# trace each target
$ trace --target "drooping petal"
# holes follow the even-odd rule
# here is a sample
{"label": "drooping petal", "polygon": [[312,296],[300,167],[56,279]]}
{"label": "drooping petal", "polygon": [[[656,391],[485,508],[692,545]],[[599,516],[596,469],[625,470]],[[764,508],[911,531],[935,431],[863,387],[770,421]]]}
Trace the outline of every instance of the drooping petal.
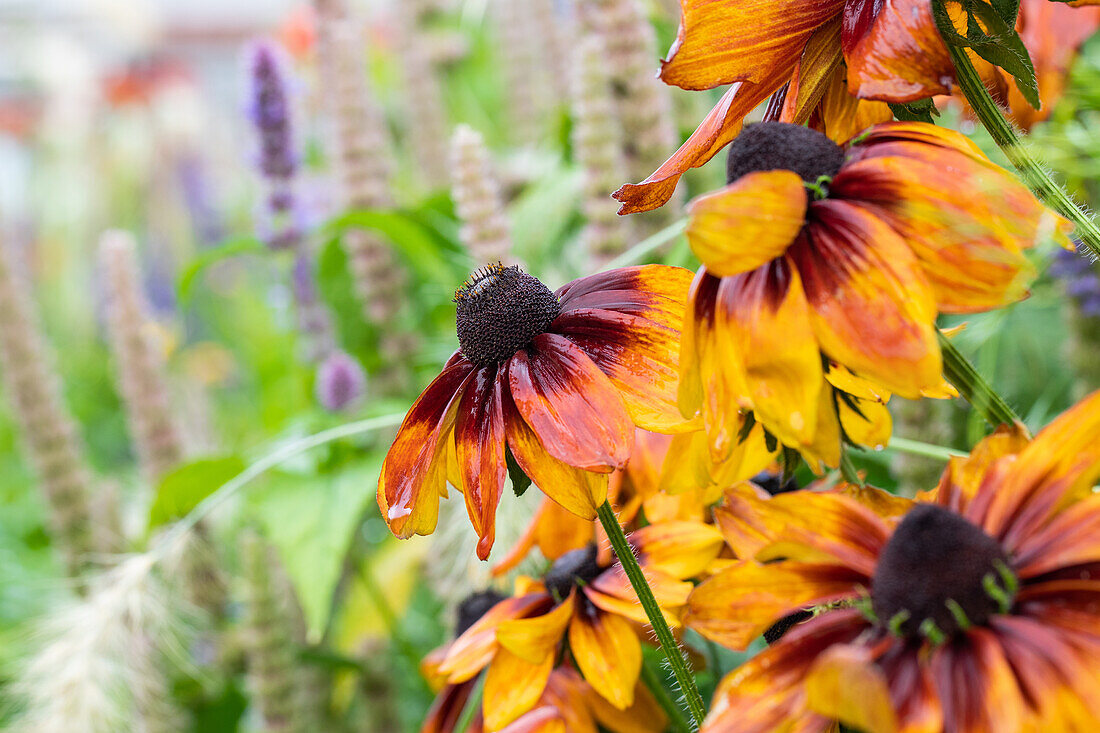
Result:
{"label": "drooping petal", "polygon": [[885,0],[884,4],[859,41],[845,49],[850,93],[862,98],[901,103],[905,103],[949,92],[954,80],[954,68],[932,15],[932,5],[926,0]]}
{"label": "drooping petal", "polygon": [[539,438],[525,421],[508,393],[503,400],[505,422],[508,445],[519,467],[546,495],[564,509],[585,520],[595,520],[597,508],[606,500],[608,479],[606,474],[591,472],[568,465],[549,454],[543,446]]}
{"label": "drooping petal", "polygon": [[497,626],[496,637],[499,644],[510,652],[532,664],[541,663],[547,656],[554,657],[558,646],[562,639],[574,610],[576,594],[574,590],[564,601],[543,615],[505,621]]}
{"label": "drooping petal", "polygon": [[730,87],[696,130],[680,148],[650,176],[640,183],[624,185],[612,195],[622,203],[618,214],[629,214],[652,210],[665,204],[672,196],[680,177],[691,168],[702,166],[733,140],[740,131],[744,117],[784,84],[789,78],[794,66],[794,57],[780,67],[773,69],[766,80],[760,83],[740,82]]}
{"label": "drooping petal", "polygon": [[806,188],[797,173],[785,170],[750,172],[722,189],[695,199],[688,207],[689,221],[686,235],[693,251],[713,275],[723,277],[751,271],[782,255],[793,242],[805,221],[807,201]]}
{"label": "drooping petal", "polygon": [[505,462],[505,429],[503,413],[502,392],[507,389],[505,370],[483,368],[474,373],[459,404],[455,427],[456,458],[458,462],[466,508],[474,529],[479,537],[477,552],[480,559],[485,560],[491,551],[495,536],[495,515],[507,474]]}
{"label": "drooping petal", "polygon": [[[892,120],[893,114],[887,103],[861,99],[848,92],[847,67],[841,64],[833,73],[818,106],[822,130],[830,139],[839,144],[847,141],[858,133],[874,125]],[[873,0],[868,0],[867,5],[874,5]]]}
{"label": "drooping petal", "polygon": [[692,492],[713,492],[748,479],[766,469],[773,463],[779,451],[779,447],[769,450],[762,425],[757,422],[750,430],[745,439],[734,446],[726,457],[717,462],[712,459],[708,438],[703,431],[674,436],[672,447],[663,465],[659,486],[662,492],[672,499],[685,496]]}
{"label": "drooping petal", "polygon": [[800,721],[799,733],[822,732],[833,729],[835,722],[807,711],[804,681],[814,660],[825,650],[836,644],[849,643],[867,627],[857,610],[839,610],[826,612],[791,629],[780,641],[766,649],[723,679],[715,692],[713,704],[701,729],[703,733],[737,730],[741,733],[772,733],[777,730],[783,730],[794,721]]}
{"label": "drooping petal", "polygon": [[549,655],[534,664],[504,649],[499,649],[488,668],[485,679],[482,708],[487,730],[499,730],[533,708],[541,696],[555,662],[554,655]]}
{"label": "drooping petal", "polygon": [[824,200],[811,205],[811,222],[806,233],[788,253],[802,277],[802,283],[813,313],[814,331],[823,351],[837,362],[904,397],[918,398],[922,389],[938,386],[942,381],[942,364],[933,322],[937,314],[930,289],[908,245],[887,224],[869,212],[844,201]]}
{"label": "drooping petal", "polygon": [[806,124],[818,109],[836,71],[842,68],[842,57],[840,42],[842,21],[840,14],[818,28],[807,42],[787,87],[778,121],[800,124]]}
{"label": "drooping petal", "polygon": [[894,733],[899,728],[885,675],[875,662],[870,648],[860,645],[838,645],[830,648],[818,657],[806,679],[807,705],[810,709],[826,717],[838,720],[859,730],[871,733]]}
{"label": "drooping petal", "polygon": [[759,421],[783,443],[796,447],[813,443],[820,392],[823,386],[821,358],[811,322],[811,315],[799,274],[785,258],[779,258],[749,272],[733,277],[723,278],[717,296],[717,339],[725,369],[741,371],[745,399]]}
{"label": "drooping petal", "polygon": [[877,401],[850,400],[839,398],[837,402],[839,419],[846,435],[853,443],[878,450],[887,446],[892,432],[892,417],[886,405]]}
{"label": "drooping petal", "polygon": [[425,389],[409,410],[382,465],[377,494],[380,509],[392,532],[402,538],[433,532],[437,521],[439,494],[445,487],[446,456],[440,441],[453,424],[459,400],[474,369],[468,361],[462,360],[447,368]]}
{"label": "drooping petal", "polygon": [[612,269],[574,280],[556,291],[564,315],[575,309],[597,308],[642,317],[661,325],[680,330],[689,290],[694,274],[685,268],[662,265],[642,265]]}
{"label": "drooping petal", "polygon": [[784,561],[763,565],[748,561],[734,564],[704,581],[690,595],[683,624],[710,639],[734,650],[742,650],[774,623],[789,613],[814,605],[856,597],[859,585],[866,582],[866,576],[839,565]]}
{"label": "drooping petal", "polygon": [[494,606],[451,644],[445,658],[439,666],[439,673],[448,675],[448,681],[453,684],[466,681],[481,671],[499,649],[496,637],[496,629],[502,623],[511,619],[522,618],[542,612],[550,606],[552,600],[548,594],[539,592],[505,599]]}
{"label": "drooping petal", "polygon": [[731,2],[715,2],[711,0],[683,0],[681,25],[667,60],[662,63],[661,78],[668,84],[694,90],[709,89],[740,80],[764,84],[776,68],[786,67],[799,57],[804,46],[816,29],[839,14],[844,0],[825,0],[821,2],[794,0]]}
{"label": "drooping petal", "polygon": [[1062,238],[1069,225],[1043,205],[1009,173],[987,161],[980,161],[954,147],[914,142],[887,142],[865,146],[866,157],[845,167],[832,183],[830,195],[868,205],[907,240],[930,284],[939,308],[946,312],[962,313],[983,311],[1025,298],[1036,272],[1023,253],[1046,236]]}
{"label": "drooping petal", "polygon": [[718,554],[723,542],[721,533],[712,526],[700,522],[682,521],[667,521],[648,525],[634,531],[629,538],[638,555],[639,563],[645,568],[651,568],[677,578],[692,578],[700,575]]}
{"label": "drooping petal", "polygon": [[1069,501],[1078,500],[1088,495],[1100,472],[1100,441],[1095,439],[1100,432],[1100,392],[1095,392],[1045,427],[1029,445],[1021,451],[1000,486],[988,488],[994,493],[982,525],[992,536],[1000,538],[1009,552],[1015,551],[1023,539],[1031,534]]}
{"label": "drooping petal", "polygon": [[529,350],[521,350],[510,360],[508,371],[512,397],[519,412],[538,438],[546,452],[568,465],[592,471],[609,472],[627,462],[633,443],[634,426],[618,392],[610,380],[579,347],[564,337],[553,333],[542,333],[534,339]]}
{"label": "drooping petal", "polygon": [[942,645],[932,652],[930,666],[942,706],[945,721],[953,721],[955,731],[999,731],[1020,730],[1024,712],[1023,700],[1010,665],[994,633],[986,628],[976,627],[968,630],[966,643]]}
{"label": "drooping petal", "polygon": [[680,340],[679,324],[674,328],[663,326],[641,317],[602,309],[574,309],[559,317],[552,327],[582,349],[618,390],[633,423],[642,429],[669,432],[683,430],[689,426],[679,409],[677,401]]}
{"label": "drooping petal", "polygon": [[577,665],[587,682],[610,703],[620,709],[627,709],[634,701],[634,691],[640,674],[642,661],[641,644],[629,622],[618,616],[600,611],[573,614],[569,628],[569,642]]}

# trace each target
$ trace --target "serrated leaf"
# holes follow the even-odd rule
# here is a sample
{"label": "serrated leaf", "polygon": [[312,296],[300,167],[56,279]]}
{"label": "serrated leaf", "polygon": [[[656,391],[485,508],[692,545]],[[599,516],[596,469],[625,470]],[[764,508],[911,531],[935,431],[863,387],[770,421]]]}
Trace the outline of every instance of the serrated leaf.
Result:
{"label": "serrated leaf", "polygon": [[181,466],[164,476],[157,487],[154,500],[150,510],[148,527],[152,529],[185,516],[207,497],[245,469],[245,463],[240,456],[233,455],[220,457],[199,459]]}

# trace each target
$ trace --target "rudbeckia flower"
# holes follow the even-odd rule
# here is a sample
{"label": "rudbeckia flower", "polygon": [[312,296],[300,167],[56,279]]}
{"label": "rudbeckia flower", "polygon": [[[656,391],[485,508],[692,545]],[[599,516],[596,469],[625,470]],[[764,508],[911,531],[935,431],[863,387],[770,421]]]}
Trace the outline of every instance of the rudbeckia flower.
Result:
{"label": "rudbeckia flower", "polygon": [[447,480],[463,493],[470,520],[480,539],[476,552],[485,560],[493,544],[495,513],[505,482],[509,454],[541,490],[571,512],[591,520],[606,496],[607,474],[627,461],[631,453],[635,426],[661,431],[682,430],[684,422],[676,406],[678,340],[691,273],[681,268],[653,265],[618,269],[575,280],[554,292],[519,268],[494,265],[477,272],[456,295],[459,348],[410,409],[383,464],[377,494],[379,506],[392,532],[401,538],[434,531],[440,496],[446,496]]}
{"label": "rudbeckia flower", "polygon": [[[488,729],[500,729],[534,708],[567,640],[573,663],[591,687],[613,707],[623,711],[632,705],[642,665],[641,633],[648,620],[619,562],[602,563],[594,543],[562,555],[555,560],[541,582],[526,578],[517,584],[517,595],[500,602],[452,643],[437,670],[451,684],[462,684],[485,670],[483,711]],[[664,616],[674,625],[693,585],[685,579],[698,576],[709,566],[721,547],[721,536],[714,527],[698,522],[662,522],[634,531],[629,538]]]}
{"label": "rudbeckia flower", "polygon": [[872,501],[836,493],[802,491],[766,499],[741,496],[727,529],[742,553],[754,552],[755,561],[745,560],[715,574],[692,593],[684,623],[717,642],[740,649],[777,620],[809,608],[812,617],[794,626],[771,646],[722,680],[703,731],[771,731],[797,720],[801,731],[826,731],[836,719],[870,733],[897,731],[969,731],[975,733],[1013,733],[1027,730],[1092,731],[1100,714],[1096,682],[1100,677],[1100,495],[1091,490],[1100,473],[1100,393],[1094,394],[1053,422],[1029,443],[1020,431],[1001,430],[978,445],[969,457],[952,460],[937,490],[918,502],[882,495]]}
{"label": "rudbeckia flower", "polygon": [[1068,245],[1069,223],[1048,210],[1010,174],[994,165],[963,135],[924,123],[888,123],[874,126],[841,147],[809,128],[777,122],[748,126],[729,149],[728,187],[692,201],[687,237],[703,265],[693,282],[682,345],[680,406],[688,416],[700,411],[715,455],[727,454],[743,429],[746,411],[781,443],[801,451],[810,461],[836,465],[841,439],[881,446],[890,433],[885,403],[891,393],[907,398],[951,395],[944,382],[935,322],[938,313],[978,312],[1022,299],[1035,272],[1024,253],[1046,234]]}

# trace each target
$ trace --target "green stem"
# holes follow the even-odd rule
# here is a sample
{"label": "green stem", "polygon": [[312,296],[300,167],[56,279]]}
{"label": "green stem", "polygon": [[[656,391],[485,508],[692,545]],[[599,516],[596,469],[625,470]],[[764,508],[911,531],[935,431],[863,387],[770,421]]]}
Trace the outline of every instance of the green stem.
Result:
{"label": "green stem", "polygon": [[943,368],[945,377],[974,408],[981,415],[992,425],[1009,424],[1020,421],[1019,417],[1007,403],[994,390],[942,332],[938,332],[938,336],[943,358]]}
{"label": "green stem", "polygon": [[914,440],[906,439],[895,435],[891,436],[887,450],[893,450],[899,452],[945,461],[949,461],[953,457],[965,457],[966,453],[953,449]]}
{"label": "green stem", "polygon": [[846,481],[850,484],[862,487],[864,484],[852,459],[850,449],[844,448],[841,453],[840,468],[841,474]]}
{"label": "green stem", "polygon": [[682,709],[676,704],[660,677],[648,664],[643,663],[641,673],[642,679],[646,686],[650,690],[658,704],[665,712],[673,728],[679,733],[684,733],[692,728],[684,717]]}
{"label": "green stem", "polygon": [[1100,256],[1100,227],[1081,207],[1076,204],[1065,190],[1052,179],[1043,166],[1021,142],[1015,131],[992,98],[963,48],[947,43],[956,71],[956,76],[959,86],[977,117],[1032,191],[1049,206],[1076,225],[1075,236],[1081,240],[1094,256]]}
{"label": "green stem", "polygon": [[597,515],[624,570],[648,618],[663,652],[666,657],[678,683],[694,722],[692,730],[697,730],[706,715],[704,702],[686,662],[631,548],[609,502],[605,501],[598,509]]}
{"label": "green stem", "polygon": [[687,229],[687,218],[676,221],[635,245],[606,264],[604,269],[608,270],[635,264],[641,261],[665,244],[674,240]]}

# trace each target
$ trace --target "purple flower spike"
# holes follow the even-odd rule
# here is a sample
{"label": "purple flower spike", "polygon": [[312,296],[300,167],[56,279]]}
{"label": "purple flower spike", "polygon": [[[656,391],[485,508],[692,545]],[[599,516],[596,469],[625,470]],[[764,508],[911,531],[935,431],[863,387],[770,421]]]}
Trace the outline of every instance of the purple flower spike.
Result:
{"label": "purple flower spike", "polygon": [[1062,281],[1066,293],[1077,305],[1084,315],[1092,317],[1100,315],[1100,277],[1093,262],[1088,258],[1078,253],[1059,249],[1050,268],[1050,274]]}
{"label": "purple flower spike", "polygon": [[324,361],[318,369],[316,384],[316,396],[322,407],[332,412],[343,411],[354,405],[365,393],[366,385],[366,377],[359,363],[353,358],[343,351],[334,351]]}

